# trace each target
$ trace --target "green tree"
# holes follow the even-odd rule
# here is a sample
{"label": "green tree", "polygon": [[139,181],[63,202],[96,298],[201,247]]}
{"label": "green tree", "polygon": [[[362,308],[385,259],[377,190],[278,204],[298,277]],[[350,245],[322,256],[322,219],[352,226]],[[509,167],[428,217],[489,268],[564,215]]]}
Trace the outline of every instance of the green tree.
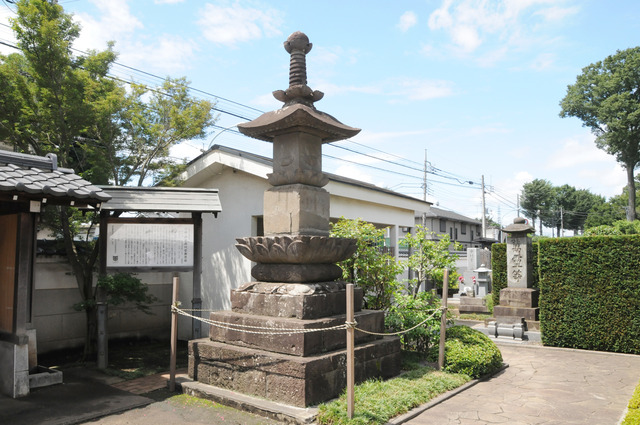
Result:
{"label": "green tree", "polygon": [[554,198],[553,187],[549,181],[541,179],[536,179],[523,185],[521,196],[521,205],[524,216],[532,220],[533,228],[537,219],[539,219],[539,234],[542,234],[543,217],[545,217],[552,208]]}
{"label": "green tree", "polygon": [[[138,84],[131,84],[131,93],[127,96],[118,117],[119,131],[113,145],[119,148],[109,151],[109,162],[112,168],[112,174],[116,185],[123,185],[135,178],[138,186],[143,185],[149,174],[157,173],[161,175],[170,174],[178,164],[169,159],[169,149],[180,141],[205,137],[207,128],[214,124],[216,120],[211,112],[213,106],[210,101],[193,99],[188,92],[188,81],[184,78],[175,79],[167,78],[161,87],[154,89]],[[108,133],[106,139],[112,135]]]}
{"label": "green tree", "polygon": [[[17,4],[17,16],[11,22],[21,52],[0,57],[0,138],[12,144],[17,151],[42,155],[51,152],[57,154],[60,166],[74,169],[79,175],[95,184],[114,182],[125,184],[136,176],[138,185],[160,167],[170,168],[173,164],[167,157],[169,147],[185,139],[204,136],[204,127],[212,123],[211,103],[194,100],[188,96],[185,79],[169,80],[160,91],[165,98],[156,93],[149,95],[138,85],[128,94],[121,83],[109,77],[108,72],[116,57],[112,43],[103,51],[94,51],[78,56],[72,55],[72,45],[81,30],[60,5],[43,0],[20,0]],[[55,214],[48,214],[50,228],[54,229],[62,240],[87,313],[87,333],[85,355],[91,352],[96,323],[94,275],[99,243],[77,242],[81,215],[72,208],[58,208]],[[93,214],[88,214],[81,221],[91,221]],[[142,101],[145,95],[152,99],[147,103]]]}
{"label": "green tree", "polygon": [[359,219],[350,220],[343,217],[337,222],[332,224],[331,236],[336,237],[352,238],[357,240],[357,249],[355,254],[349,259],[339,263],[343,271],[343,280],[351,282],[363,289],[367,309],[388,310],[391,306],[393,295],[400,287],[397,277],[403,268],[392,255],[383,252],[385,229],[378,229],[372,224]]}
{"label": "green tree", "polygon": [[[417,272],[417,277],[408,281],[408,291],[414,298],[418,293],[419,289],[422,284],[426,284],[429,279],[434,281],[445,268],[454,268],[458,256],[449,250],[451,243],[449,235],[439,235],[439,238],[433,238],[436,234],[423,227],[422,225],[417,225],[414,233],[408,234],[404,238],[405,243],[411,248],[411,254],[407,262],[407,266],[411,269]],[[454,248],[461,249],[458,243]]]}
{"label": "green tree", "polygon": [[589,127],[596,137],[596,145],[615,157],[627,172],[627,184],[629,195],[627,219],[632,222],[636,217],[636,196],[634,182],[634,171],[640,162],[640,46],[620,51],[584,68],[574,84],[568,86],[567,93],[560,103],[561,108],[560,117],[576,117],[582,120],[584,126]]}

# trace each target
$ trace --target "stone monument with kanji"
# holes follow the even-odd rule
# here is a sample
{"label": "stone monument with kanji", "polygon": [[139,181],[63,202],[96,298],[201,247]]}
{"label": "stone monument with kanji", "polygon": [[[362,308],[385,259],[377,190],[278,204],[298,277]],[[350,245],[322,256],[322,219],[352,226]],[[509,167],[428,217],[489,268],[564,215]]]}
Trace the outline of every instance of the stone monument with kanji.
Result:
{"label": "stone monument with kanji", "polygon": [[494,314],[495,320],[489,323],[489,334],[498,337],[502,336],[522,339],[528,323],[538,322],[539,310],[538,303],[540,290],[532,288],[533,278],[533,262],[532,241],[529,235],[535,232],[534,228],[527,224],[525,219],[519,217],[514,219],[514,223],[502,230],[508,233],[506,254],[507,258],[507,282],[508,286],[500,291],[500,304],[494,307]]}

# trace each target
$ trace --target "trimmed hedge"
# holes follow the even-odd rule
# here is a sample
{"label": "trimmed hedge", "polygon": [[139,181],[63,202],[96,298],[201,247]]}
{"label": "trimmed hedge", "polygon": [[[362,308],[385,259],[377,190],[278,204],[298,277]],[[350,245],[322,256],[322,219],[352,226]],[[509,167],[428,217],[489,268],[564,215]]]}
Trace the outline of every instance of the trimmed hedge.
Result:
{"label": "trimmed hedge", "polygon": [[[492,295],[494,305],[499,305],[500,290],[507,287],[507,268],[506,247],[506,243],[497,243],[492,245],[491,267],[492,269]],[[534,268],[532,287],[535,288],[539,288],[539,276],[537,264],[539,243],[534,242],[532,246],[533,263]]]}
{"label": "trimmed hedge", "polygon": [[600,236],[573,238],[547,239],[539,241],[540,305],[540,318],[543,344],[554,346],[640,354],[640,235],[626,236]]}
{"label": "trimmed hedge", "polygon": [[477,378],[497,370],[502,366],[503,360],[500,351],[494,342],[481,332],[466,326],[454,326],[446,330],[444,371],[452,373],[462,373]]}

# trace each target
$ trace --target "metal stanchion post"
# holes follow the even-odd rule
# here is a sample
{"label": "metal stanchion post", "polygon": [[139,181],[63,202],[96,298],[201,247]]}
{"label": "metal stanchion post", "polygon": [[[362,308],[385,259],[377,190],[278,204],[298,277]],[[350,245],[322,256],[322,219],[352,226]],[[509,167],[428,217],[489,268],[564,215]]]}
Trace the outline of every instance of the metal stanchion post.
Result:
{"label": "metal stanchion post", "polygon": [[[176,358],[177,356],[177,338],[178,334],[177,329],[178,323],[178,314],[176,311],[172,311],[171,326],[171,341],[170,364],[170,383],[169,388],[171,392],[175,391]],[[176,274],[173,278],[173,287],[172,306],[177,307],[178,303],[179,282],[179,278]]]}
{"label": "metal stanchion post", "polygon": [[446,315],[447,311],[448,291],[449,270],[445,268],[444,272],[443,285],[442,306],[440,334],[439,348],[439,352],[438,367],[441,371],[444,365],[445,344],[446,332]]}
{"label": "metal stanchion post", "polygon": [[354,359],[354,336],[355,330],[353,326],[354,320],[354,286],[351,282],[346,285],[346,320],[348,324],[346,332],[347,340],[346,342],[347,346],[346,350],[347,362],[347,414],[349,419],[353,418],[354,412],[354,390],[355,382]]}

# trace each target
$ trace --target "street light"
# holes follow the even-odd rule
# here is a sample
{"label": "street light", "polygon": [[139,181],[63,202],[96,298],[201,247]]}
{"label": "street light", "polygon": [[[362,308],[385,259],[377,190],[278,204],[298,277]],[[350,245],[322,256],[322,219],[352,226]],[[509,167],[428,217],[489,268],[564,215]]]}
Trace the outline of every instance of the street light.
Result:
{"label": "street light", "polygon": [[[207,148],[207,151],[210,150],[213,145],[213,143],[218,136],[219,136],[226,131],[231,129],[237,127],[238,124],[235,124],[228,127],[224,128],[212,138]],[[203,152],[205,152],[204,149]]]}

